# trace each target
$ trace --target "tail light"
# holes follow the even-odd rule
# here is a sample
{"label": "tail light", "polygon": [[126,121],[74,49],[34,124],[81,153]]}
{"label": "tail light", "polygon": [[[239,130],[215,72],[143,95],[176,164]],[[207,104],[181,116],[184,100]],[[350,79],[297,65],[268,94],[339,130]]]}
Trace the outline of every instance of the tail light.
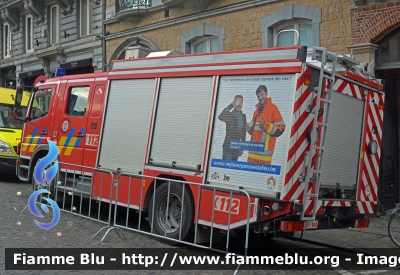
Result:
{"label": "tail light", "polygon": [[280,225],[280,230],[285,232],[302,231],[303,231],[304,227],[304,222],[302,221],[282,221]]}
{"label": "tail light", "polygon": [[311,82],[310,75],[311,74],[305,74],[304,79],[304,84],[308,86],[309,86]]}
{"label": "tail light", "polygon": [[365,219],[360,219],[362,220],[355,220],[355,228],[368,228],[369,226],[369,220]]}
{"label": "tail light", "polygon": [[382,100],[379,100],[379,103],[378,108],[384,110],[384,104]]}

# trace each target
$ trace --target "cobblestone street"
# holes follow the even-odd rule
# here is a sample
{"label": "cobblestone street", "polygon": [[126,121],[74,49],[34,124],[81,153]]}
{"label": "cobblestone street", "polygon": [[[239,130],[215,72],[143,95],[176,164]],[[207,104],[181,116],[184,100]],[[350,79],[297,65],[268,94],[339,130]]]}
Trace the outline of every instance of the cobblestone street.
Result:
{"label": "cobblestone street", "polygon": [[[1,178],[0,183],[0,207],[1,211],[0,218],[0,274],[106,274],[233,274],[234,270],[219,271],[201,270],[177,272],[173,270],[121,271],[102,270],[96,271],[5,271],[5,264],[4,260],[5,248],[55,248],[59,249],[72,248],[100,248],[104,249],[115,248],[141,248],[145,250],[159,248],[171,249],[172,247],[161,243],[149,236],[130,231],[124,230],[127,239],[121,239],[114,231],[110,231],[103,243],[99,241],[104,236],[105,230],[94,239],[92,237],[104,224],[62,211],[60,222],[50,230],[41,230],[34,222],[34,217],[27,208],[21,215],[20,213],[26,205],[28,199],[32,191],[31,184],[21,182],[14,178]],[[325,247],[307,243],[284,239],[277,239],[257,245],[270,249],[277,249],[290,247],[297,248],[318,248]],[[285,271],[281,270],[270,271],[257,271],[257,274],[321,274],[322,271]],[[365,274],[365,270],[349,273],[339,267],[331,270],[323,271],[326,274]],[[250,270],[239,270],[238,274],[255,274]],[[394,272],[375,271],[375,274],[384,273],[390,273]],[[342,251],[337,251],[338,255],[347,255]],[[322,238],[321,233],[316,235]]]}

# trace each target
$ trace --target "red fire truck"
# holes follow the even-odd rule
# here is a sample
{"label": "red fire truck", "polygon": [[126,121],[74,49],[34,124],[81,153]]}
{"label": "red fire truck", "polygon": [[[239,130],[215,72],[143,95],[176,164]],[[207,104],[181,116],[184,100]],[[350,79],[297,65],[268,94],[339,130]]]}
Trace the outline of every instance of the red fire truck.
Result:
{"label": "red fire truck", "polygon": [[[112,171],[116,174],[123,173],[161,178],[167,181],[182,181],[234,190],[232,195],[227,191],[192,188],[185,190],[185,203],[181,203],[182,186],[172,183],[171,189],[178,198],[174,204],[175,210],[183,211],[182,240],[192,235],[193,224],[240,231],[246,225],[248,212],[251,232],[280,234],[295,231],[352,227],[368,227],[369,222],[363,215],[374,212],[377,197],[384,101],[383,86],[357,68],[357,61],[347,56],[327,52],[324,48],[313,48],[312,57],[305,46],[293,46],[240,51],[182,55],[157,54],[144,58],[113,61],[109,72],[57,77],[40,80],[31,97],[25,120],[17,165],[17,174],[22,181],[32,181],[33,168],[38,160],[48,153],[47,138],[58,145],[60,162]],[[155,205],[157,213],[164,213],[162,199],[169,190],[162,181],[145,181],[138,177],[136,186],[143,186],[143,194],[120,184],[117,204],[126,206],[128,202],[145,213]],[[70,185],[84,195],[90,195],[103,201],[110,201],[110,185],[99,185],[95,174],[85,171],[83,177]],[[164,235],[165,225],[154,226],[155,233]],[[234,191],[241,190],[250,194],[250,210],[245,196]],[[66,176],[73,171],[61,165],[60,173]],[[177,238],[176,227],[165,236]]]}

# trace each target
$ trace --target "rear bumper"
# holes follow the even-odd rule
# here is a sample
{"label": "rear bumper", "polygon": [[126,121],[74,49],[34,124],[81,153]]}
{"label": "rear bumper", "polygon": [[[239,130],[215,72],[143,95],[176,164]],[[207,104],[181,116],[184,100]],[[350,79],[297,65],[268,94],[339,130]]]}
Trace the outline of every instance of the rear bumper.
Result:
{"label": "rear bumper", "polygon": [[0,174],[15,175],[16,175],[16,163],[17,157],[10,157],[0,156]]}

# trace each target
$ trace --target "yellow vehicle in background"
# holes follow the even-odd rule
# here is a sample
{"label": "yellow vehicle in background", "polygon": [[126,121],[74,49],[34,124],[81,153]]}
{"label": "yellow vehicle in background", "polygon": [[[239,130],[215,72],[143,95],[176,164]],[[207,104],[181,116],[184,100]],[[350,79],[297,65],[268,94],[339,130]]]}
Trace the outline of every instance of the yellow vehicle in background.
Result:
{"label": "yellow vehicle in background", "polygon": [[[21,141],[22,129],[23,121],[15,119],[13,115],[14,105],[16,90],[7,88],[0,88],[0,175],[16,175],[16,161],[18,156],[17,149],[18,145]],[[22,100],[21,109],[22,114],[25,114],[27,104],[29,100],[30,94],[29,92],[24,92]]]}

